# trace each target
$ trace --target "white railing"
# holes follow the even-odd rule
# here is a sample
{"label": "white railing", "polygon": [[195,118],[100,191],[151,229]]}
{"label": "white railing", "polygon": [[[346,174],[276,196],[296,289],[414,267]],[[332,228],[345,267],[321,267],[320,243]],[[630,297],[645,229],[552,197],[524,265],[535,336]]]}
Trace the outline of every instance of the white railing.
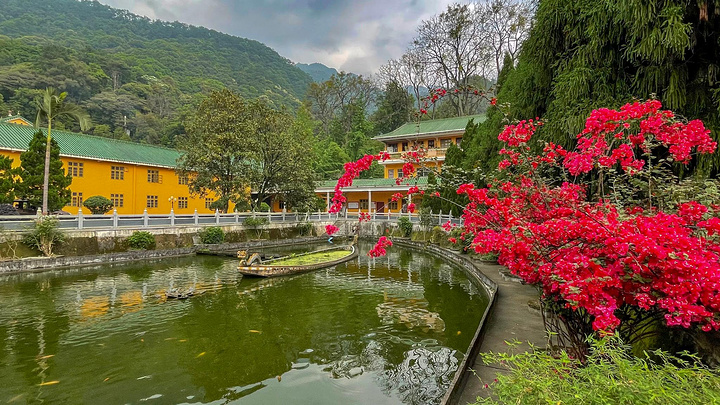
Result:
{"label": "white railing", "polygon": [[[341,214],[322,212],[309,212],[305,213],[289,212],[246,212],[226,213],[202,214],[184,214],[178,215],[173,212],[169,214],[148,214],[147,211],[138,215],[119,215],[115,210],[112,214],[96,215],[87,215],[80,212],[76,215],[57,215],[60,229],[91,230],[112,230],[122,228],[161,228],[191,226],[207,226],[242,225],[247,218],[267,218],[267,223],[331,222],[341,220],[358,220],[361,214],[357,212],[345,212]],[[13,215],[11,216],[0,216],[0,228],[11,231],[25,231],[31,227],[37,215]],[[380,213],[374,212],[369,214],[372,221],[396,221],[401,217],[408,217],[412,223],[419,223],[420,219],[418,213]],[[445,214],[432,214],[433,223],[439,225],[449,222],[456,225],[461,225],[460,218],[454,217],[450,214]]]}

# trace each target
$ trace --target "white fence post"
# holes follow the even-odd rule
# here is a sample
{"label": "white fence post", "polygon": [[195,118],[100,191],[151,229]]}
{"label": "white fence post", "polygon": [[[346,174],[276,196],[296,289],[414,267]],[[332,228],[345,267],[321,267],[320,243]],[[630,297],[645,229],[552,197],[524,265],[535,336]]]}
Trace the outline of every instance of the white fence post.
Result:
{"label": "white fence post", "polygon": [[175,217],[174,210],[175,209],[171,208],[170,215],[170,223],[171,227],[174,227],[175,225]]}
{"label": "white fence post", "polygon": [[268,219],[268,223],[271,223],[272,221],[272,212],[270,211],[269,210],[266,214]]}
{"label": "white fence post", "polygon": [[239,214],[236,210],[234,213],[234,221],[236,224],[239,223]]}
{"label": "white fence post", "polygon": [[193,217],[194,221],[194,225],[198,225],[199,223],[199,219],[197,209],[195,209],[194,212]]}
{"label": "white fence post", "polygon": [[220,216],[219,211],[220,210],[216,209],[215,214],[215,224],[219,224],[220,222]]}
{"label": "white fence post", "polygon": [[118,228],[118,215],[117,210],[115,207],[113,210],[113,223],[112,227],[115,229]]}
{"label": "white fence post", "polygon": [[439,216],[438,225],[442,225],[442,210],[440,210]]}
{"label": "white fence post", "polygon": [[149,223],[149,219],[147,209],[144,209],[143,216],[143,227],[148,227]]}
{"label": "white fence post", "polygon": [[78,212],[78,229],[83,229],[83,224],[84,220],[83,215],[81,207]]}

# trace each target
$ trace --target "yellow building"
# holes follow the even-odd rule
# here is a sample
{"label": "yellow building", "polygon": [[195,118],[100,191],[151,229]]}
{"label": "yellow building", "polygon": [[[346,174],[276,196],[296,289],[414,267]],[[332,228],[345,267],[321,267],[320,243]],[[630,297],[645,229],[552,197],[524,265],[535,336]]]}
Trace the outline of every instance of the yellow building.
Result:
{"label": "yellow building", "polygon": [[[484,114],[452,118],[422,121],[418,123],[407,123],[391,132],[373,138],[384,143],[386,152],[390,153],[390,159],[379,163],[384,166],[384,179],[359,179],[354,181],[352,186],[344,189],[344,193],[348,201],[346,207],[350,212],[386,213],[391,212],[396,213],[402,211],[403,201],[392,202],[392,195],[399,192],[405,194],[412,184],[422,188],[427,185],[426,169],[416,164],[417,178],[409,185],[405,184],[397,185],[394,180],[403,176],[402,167],[405,162],[402,158],[403,154],[421,147],[425,150],[426,154],[423,165],[430,168],[440,168],[445,160],[445,154],[448,147],[453,144],[460,145],[466,127],[471,119],[476,123],[481,122],[485,119]],[[321,197],[326,199],[328,207],[334,191],[335,181],[327,181],[319,184],[315,191]]]}
{"label": "yellow building", "polygon": [[[60,155],[64,168],[73,178],[70,188],[72,197],[70,204],[62,209],[72,214],[77,214],[80,208],[86,214],[90,213],[83,205],[83,201],[91,196],[100,195],[112,200],[119,214],[142,214],[146,208],[149,214],[168,214],[172,207],[177,214],[208,213],[215,212],[208,207],[214,200],[214,195],[204,197],[192,196],[189,191],[186,178],[180,177],[175,173],[176,160],[180,157],[180,152],[173,149],[57,130],[53,130],[53,137],[60,147]],[[19,116],[0,118],[0,154],[13,158],[13,167],[20,166],[20,153],[26,149],[36,130],[28,121]]]}

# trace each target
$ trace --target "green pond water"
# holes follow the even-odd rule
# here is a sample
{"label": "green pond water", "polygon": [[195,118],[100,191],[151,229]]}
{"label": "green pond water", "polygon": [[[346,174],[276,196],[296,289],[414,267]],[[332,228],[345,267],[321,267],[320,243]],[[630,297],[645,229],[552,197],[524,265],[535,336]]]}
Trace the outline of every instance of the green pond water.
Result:
{"label": "green pond water", "polygon": [[[244,279],[236,272],[237,259],[206,256],[169,259],[126,265],[107,265],[0,277],[0,403],[103,404],[437,404],[446,391],[473,336],[488,300],[486,294],[470,283],[463,271],[431,255],[393,247],[386,258],[370,259],[365,254],[370,246],[361,245],[360,258],[339,266],[304,274],[272,279]],[[185,301],[165,301],[164,292],[170,288],[188,289],[194,287],[199,294]],[[283,253],[308,249],[297,247],[275,251]]]}

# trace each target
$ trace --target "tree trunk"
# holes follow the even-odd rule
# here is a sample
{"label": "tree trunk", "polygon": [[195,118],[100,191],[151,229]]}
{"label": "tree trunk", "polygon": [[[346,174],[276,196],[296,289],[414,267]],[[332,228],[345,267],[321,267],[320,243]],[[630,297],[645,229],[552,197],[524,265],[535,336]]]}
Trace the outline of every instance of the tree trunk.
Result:
{"label": "tree trunk", "polygon": [[42,211],[43,215],[48,215],[48,201],[49,179],[49,170],[51,150],[51,125],[52,127],[51,119],[48,119],[48,131],[46,143],[45,159],[44,172],[43,184],[42,207]]}

